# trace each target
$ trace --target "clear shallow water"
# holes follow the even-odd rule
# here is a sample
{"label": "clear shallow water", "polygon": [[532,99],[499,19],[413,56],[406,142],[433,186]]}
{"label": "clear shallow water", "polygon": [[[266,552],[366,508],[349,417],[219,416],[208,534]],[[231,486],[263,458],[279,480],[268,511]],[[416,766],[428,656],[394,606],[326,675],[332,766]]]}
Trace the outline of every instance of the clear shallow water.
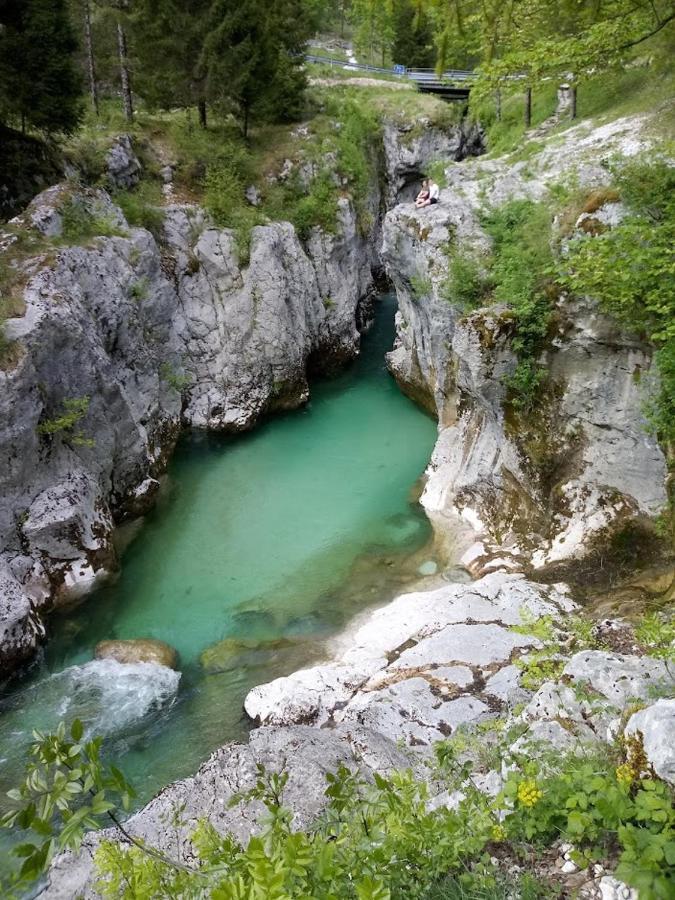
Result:
{"label": "clear shallow water", "polygon": [[[107,734],[106,748],[136,786],[143,801],[167,782],[191,774],[214,747],[244,735],[249,727],[242,710],[243,697],[252,686],[298,668],[321,654],[321,642],[366,606],[386,600],[412,579],[431,529],[410,492],[429,459],[436,433],[435,423],[403,396],[385,369],[384,354],[393,345],[395,301],[386,295],[377,306],[376,326],[364,337],[361,357],[340,377],[314,385],[308,408],[270,420],[252,433],[235,439],[193,434],[183,439],[172,461],[163,497],[125,552],[120,578],[69,614],[52,619],[52,635],[41,669],[0,702],[0,790],[15,781],[22,751],[33,727],[51,728],[63,717],[83,716],[89,731]],[[99,639],[156,637],[178,648],[182,678],[176,696],[152,670],[135,685],[113,668],[109,673],[87,665]],[[236,639],[208,656],[208,672],[199,660],[203,651],[224,639]],[[128,704],[137,689],[139,699],[136,717]]]}

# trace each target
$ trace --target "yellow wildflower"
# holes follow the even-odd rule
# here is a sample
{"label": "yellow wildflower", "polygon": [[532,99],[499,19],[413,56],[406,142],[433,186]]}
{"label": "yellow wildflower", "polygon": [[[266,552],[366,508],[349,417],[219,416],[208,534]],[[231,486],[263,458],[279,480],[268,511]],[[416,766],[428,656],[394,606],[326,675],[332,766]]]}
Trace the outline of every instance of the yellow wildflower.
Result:
{"label": "yellow wildflower", "polygon": [[521,805],[527,807],[532,807],[542,798],[543,792],[537,786],[536,782],[532,780],[528,780],[520,783],[517,790],[517,798]]}
{"label": "yellow wildflower", "polygon": [[492,840],[499,842],[506,840],[506,830],[503,825],[497,824],[492,827]]}
{"label": "yellow wildflower", "polygon": [[634,780],[635,774],[633,767],[628,763],[623,763],[616,768],[615,773],[618,782],[625,786],[630,786]]}

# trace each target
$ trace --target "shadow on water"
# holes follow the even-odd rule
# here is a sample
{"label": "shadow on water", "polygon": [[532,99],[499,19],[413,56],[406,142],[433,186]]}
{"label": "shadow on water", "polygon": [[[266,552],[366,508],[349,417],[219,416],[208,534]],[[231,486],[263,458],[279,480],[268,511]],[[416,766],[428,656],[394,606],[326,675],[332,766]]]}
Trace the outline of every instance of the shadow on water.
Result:
{"label": "shadow on water", "polygon": [[[314,385],[311,402],[303,410],[275,417],[250,434],[235,438],[195,433],[184,436],[172,461],[161,500],[141,525],[128,532],[120,577],[75,610],[54,618],[42,667],[0,702],[0,788],[17,781],[19,760],[33,727],[51,728],[62,718],[82,717],[90,731],[106,733],[106,749],[135,784],[142,802],[170,781],[193,772],[208,753],[226,741],[244,737],[249,727],[241,707],[249,687],[308,664],[326,654],[324,641],[365,608],[384,602],[419,578],[419,565],[428,558],[430,526],[410,490],[425,468],[435,440],[436,424],[399,392],[386,370],[384,355],[393,345],[395,300],[386,294],[376,306],[376,324],[363,339],[361,356],[340,376]],[[179,688],[154,674],[131,673],[118,666],[91,667],[93,650],[99,639],[156,637],[178,648],[182,673]]]}

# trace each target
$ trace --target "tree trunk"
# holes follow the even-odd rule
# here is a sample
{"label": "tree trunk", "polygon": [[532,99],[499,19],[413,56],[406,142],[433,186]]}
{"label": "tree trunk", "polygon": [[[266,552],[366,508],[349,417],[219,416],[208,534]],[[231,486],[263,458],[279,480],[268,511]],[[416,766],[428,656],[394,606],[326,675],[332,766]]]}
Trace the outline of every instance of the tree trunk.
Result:
{"label": "tree trunk", "polygon": [[200,98],[198,102],[199,123],[202,129],[207,129],[207,107],[205,98]]}
{"label": "tree trunk", "polygon": [[127,54],[127,49],[126,36],[122,24],[118,21],[117,26],[118,49],[121,81],[124,109],[126,119],[130,122],[133,120],[133,105]]}
{"label": "tree trunk", "polygon": [[570,115],[573,120],[577,118],[577,87],[575,84],[571,89],[571,96]]}
{"label": "tree trunk", "polygon": [[501,91],[501,90],[498,88],[495,93],[496,120],[501,123],[502,117]]}
{"label": "tree trunk", "polygon": [[249,112],[249,104],[245,103],[243,106],[243,112],[244,116],[243,121],[243,135],[245,139],[248,137]]}
{"label": "tree trunk", "polygon": [[84,22],[85,48],[86,52],[90,95],[96,116],[99,116],[99,104],[92,36],[91,26],[90,5],[89,0],[84,0]]}
{"label": "tree trunk", "polygon": [[345,27],[345,0],[342,0],[340,7],[340,35],[342,39],[344,39]]}
{"label": "tree trunk", "polygon": [[532,113],[532,87],[527,87],[525,95],[525,114],[524,119],[526,128],[529,128],[531,125]]}

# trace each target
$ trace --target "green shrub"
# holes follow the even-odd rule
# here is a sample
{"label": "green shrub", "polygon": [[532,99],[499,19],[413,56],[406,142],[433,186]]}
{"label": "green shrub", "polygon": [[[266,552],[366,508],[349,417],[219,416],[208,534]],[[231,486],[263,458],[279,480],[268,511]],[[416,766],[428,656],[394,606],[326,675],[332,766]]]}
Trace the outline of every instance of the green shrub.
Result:
{"label": "green shrub", "polygon": [[618,852],[617,877],[638,889],[641,900],[668,900],[675,891],[675,810],[672,791],[666,784],[650,776],[640,741],[627,741],[624,763],[606,756],[589,757],[576,755],[535,757],[520,760],[520,766],[508,776],[502,798],[513,810],[502,823],[504,840],[532,842],[535,848],[546,847],[552,840],[561,839],[574,844],[573,860],[582,867]]}
{"label": "green shrub", "polygon": [[[436,745],[436,762],[429,773],[437,785],[455,791],[461,784],[464,798],[456,809],[429,809],[428,783],[416,781],[412,771],[375,775],[373,784],[344,766],[326,776],[326,808],[306,830],[292,829],[292,812],[282,805],[287,773],[266,772],[260,765],[254,789],[232,798],[230,804],[253,800],[267,809],[259,830],[244,846],[202,820],[191,837],[196,860],[174,859],[131,836],[117,817],[118,803],[127,809],[134,792],[118,770],[101,762],[99,739],[84,743],[82,724],[75,722],[68,737],[63,724],[52,736],[36,733],[24,782],[8,794],[12,809],[2,818],[3,825],[36,836],[13,849],[23,863],[17,887],[40,875],[58,851],[78,848],[86,829],[112,822],[123,833],[123,845],[103,840],[96,851],[97,893],[118,900],[155,896],[241,898],[333,898],[337,900],[480,900],[496,897],[544,898],[556,895],[527,871],[527,861],[538,860],[555,839],[574,843],[573,859],[581,866],[619,856],[618,877],[640,890],[641,900],[668,900],[675,887],[675,813],[672,790],[650,773],[640,737],[627,738],[621,747],[595,755],[546,751],[516,755],[500,796],[491,799],[466,782],[473,763],[464,761],[466,746],[462,734]],[[521,859],[526,869],[515,883],[494,865],[495,844],[502,844],[504,860]],[[500,745],[503,756],[513,735],[505,730]]]}
{"label": "green shrub", "polygon": [[42,435],[53,436],[57,434],[62,434],[67,442],[77,446],[93,446],[94,441],[84,435],[82,431],[75,427],[87,414],[90,403],[90,397],[65,398],[61,404],[61,414],[51,419],[43,419],[37,426],[38,433]]}
{"label": "green shrub", "polygon": [[74,197],[66,201],[60,209],[62,224],[62,231],[60,240],[69,244],[77,244],[84,243],[94,237],[100,236],[105,237],[120,236],[124,234],[113,220],[108,218],[94,215],[84,202]]}
{"label": "green shrub", "polygon": [[319,227],[329,233],[335,232],[337,224],[337,205],[338,193],[329,171],[323,170],[312,180],[308,194],[301,197],[290,211],[290,218],[300,238],[304,240],[308,238],[313,227]]}
{"label": "green shrub", "polygon": [[529,411],[537,404],[546,373],[536,362],[549,330],[552,316],[551,290],[553,258],[550,245],[551,227],[551,213],[546,204],[523,200],[513,200],[483,217],[482,224],[493,239],[493,256],[490,274],[494,301],[508,305],[514,314],[514,330],[511,345],[519,359],[516,370],[505,382],[510,391],[510,402],[517,411]]}
{"label": "green shrub", "polygon": [[486,302],[492,285],[491,281],[478,260],[471,256],[454,254],[450,257],[448,269],[448,277],[442,289],[442,295],[444,299],[463,310],[468,311],[478,308]]}
{"label": "green shrub", "polygon": [[431,280],[428,276],[424,276],[417,274],[413,274],[410,278],[410,285],[413,299],[417,301],[427,297],[431,297],[433,290],[433,286]]}
{"label": "green shrub", "polygon": [[126,191],[118,191],[113,196],[113,200],[122,210],[127,221],[131,226],[143,228],[149,231],[157,238],[161,235],[164,221],[164,215],[161,205],[161,189],[157,182],[141,181],[137,187]]}

